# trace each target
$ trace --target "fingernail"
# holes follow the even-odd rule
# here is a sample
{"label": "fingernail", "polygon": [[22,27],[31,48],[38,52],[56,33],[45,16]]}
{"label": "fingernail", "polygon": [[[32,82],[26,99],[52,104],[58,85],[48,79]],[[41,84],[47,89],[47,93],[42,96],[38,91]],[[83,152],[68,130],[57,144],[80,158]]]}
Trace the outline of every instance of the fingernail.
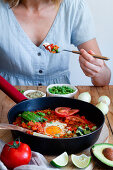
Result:
{"label": "fingernail", "polygon": [[80,49],[80,51],[81,53],[85,51],[84,49]]}
{"label": "fingernail", "polygon": [[94,51],[90,50],[87,52],[90,54],[95,54]]}

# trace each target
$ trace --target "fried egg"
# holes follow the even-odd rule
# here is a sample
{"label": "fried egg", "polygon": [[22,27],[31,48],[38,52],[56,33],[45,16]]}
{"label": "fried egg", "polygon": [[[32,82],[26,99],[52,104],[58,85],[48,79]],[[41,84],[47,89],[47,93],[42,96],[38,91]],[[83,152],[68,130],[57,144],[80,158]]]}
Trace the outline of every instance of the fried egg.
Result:
{"label": "fried egg", "polygon": [[51,122],[46,122],[44,129],[44,133],[50,136],[54,136],[60,134],[58,135],[63,135],[65,132],[65,126],[66,128],[67,124],[62,123],[58,121],[53,121]]}

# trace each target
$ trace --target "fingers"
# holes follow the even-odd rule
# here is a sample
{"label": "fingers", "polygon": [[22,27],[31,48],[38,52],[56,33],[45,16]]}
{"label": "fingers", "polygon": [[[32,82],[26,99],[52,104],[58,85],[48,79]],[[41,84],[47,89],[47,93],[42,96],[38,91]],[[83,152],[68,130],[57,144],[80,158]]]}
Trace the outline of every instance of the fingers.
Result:
{"label": "fingers", "polygon": [[86,71],[88,69],[93,71],[97,73],[100,72],[101,67],[97,66],[98,65],[93,64],[85,59],[81,56],[80,55],[79,60],[80,64],[82,64],[82,66]]}
{"label": "fingers", "polygon": [[79,57],[79,59],[80,65],[82,69],[86,76],[90,77],[94,77],[98,75],[101,71],[104,65],[104,62],[102,60],[96,59],[92,56],[89,54],[94,54],[94,53],[91,49],[88,53],[83,49],[80,50],[81,54]]}
{"label": "fingers", "polygon": [[81,63],[80,64],[80,65],[85,75],[89,77],[95,77],[96,76],[96,72],[90,69],[89,69],[86,67]]}
{"label": "fingers", "polygon": [[91,54],[96,54],[91,50],[89,50],[88,53]]}
{"label": "fingers", "polygon": [[98,66],[102,67],[104,62],[102,61],[104,60],[97,59],[95,58],[91,55],[89,54],[93,54],[95,53],[91,50],[88,52],[87,52],[83,49],[80,50],[80,51],[83,58],[88,61],[88,62]]}

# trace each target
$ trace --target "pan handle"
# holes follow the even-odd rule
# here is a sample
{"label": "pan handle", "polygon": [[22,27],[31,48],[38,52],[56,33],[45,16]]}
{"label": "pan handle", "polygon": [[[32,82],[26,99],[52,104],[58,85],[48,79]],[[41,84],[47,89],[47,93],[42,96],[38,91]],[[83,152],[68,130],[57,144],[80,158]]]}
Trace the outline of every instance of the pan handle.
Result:
{"label": "pan handle", "polygon": [[27,100],[27,98],[21,93],[13,86],[0,75],[0,86],[1,90],[11,98],[14,102],[19,103],[24,100]]}

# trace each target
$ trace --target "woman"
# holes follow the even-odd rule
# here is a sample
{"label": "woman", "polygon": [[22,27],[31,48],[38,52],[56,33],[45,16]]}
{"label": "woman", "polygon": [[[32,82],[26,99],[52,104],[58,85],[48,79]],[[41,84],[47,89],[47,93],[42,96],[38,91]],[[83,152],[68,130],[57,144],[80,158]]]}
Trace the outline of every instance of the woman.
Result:
{"label": "woman", "polygon": [[86,3],[85,0],[23,0],[0,0],[0,66],[0,74],[12,84],[15,85],[47,85],[53,83],[70,83],[69,78],[69,52],[63,52],[56,54],[52,54],[45,50],[42,44],[46,42],[56,44],[62,49],[69,49],[71,44],[75,44],[81,52],[79,59],[80,65],[85,75],[91,77],[92,83],[96,86],[103,86],[109,84],[110,80],[110,70],[102,60],[96,59],[89,55],[93,52],[100,55],[100,51],[97,44],[95,37],[91,15]]}

